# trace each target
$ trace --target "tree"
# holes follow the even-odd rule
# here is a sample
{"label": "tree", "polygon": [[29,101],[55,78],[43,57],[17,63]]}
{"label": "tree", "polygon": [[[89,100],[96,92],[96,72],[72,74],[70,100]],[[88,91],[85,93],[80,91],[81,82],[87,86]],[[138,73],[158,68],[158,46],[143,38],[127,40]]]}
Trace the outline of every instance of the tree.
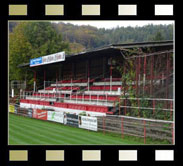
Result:
{"label": "tree", "polygon": [[37,57],[46,55],[54,53],[61,51],[65,51],[67,54],[69,51],[69,45],[68,43],[63,41],[62,36],[61,34],[57,34],[56,30],[54,28],[50,22],[31,22],[27,24],[24,30],[24,34],[26,38],[27,38],[29,42],[36,51],[38,53],[35,55],[33,55],[33,57]]}
{"label": "tree", "polygon": [[157,32],[153,40],[156,41],[160,41],[164,40],[164,39],[161,32]]}
{"label": "tree", "polygon": [[[62,38],[61,34],[58,35],[51,23],[47,22],[21,22],[14,28],[12,33],[10,33],[9,38],[9,80],[22,80],[24,79],[26,74],[22,68],[20,68],[16,67],[20,64],[29,62],[30,59],[46,55],[51,54],[62,51],[69,53],[69,44],[63,41]],[[31,72],[27,74],[27,83],[31,85],[33,81],[33,72],[32,74]]]}
{"label": "tree", "polygon": [[28,59],[30,59],[32,55],[33,53],[34,55],[34,49],[33,49],[31,44],[28,41],[26,37],[25,37],[23,33],[22,33],[27,23],[21,23],[14,29],[13,33],[10,33],[9,38],[9,77],[10,81],[13,80],[22,80],[24,77],[25,72],[22,71],[22,69],[17,67],[19,64],[23,63],[28,62]]}

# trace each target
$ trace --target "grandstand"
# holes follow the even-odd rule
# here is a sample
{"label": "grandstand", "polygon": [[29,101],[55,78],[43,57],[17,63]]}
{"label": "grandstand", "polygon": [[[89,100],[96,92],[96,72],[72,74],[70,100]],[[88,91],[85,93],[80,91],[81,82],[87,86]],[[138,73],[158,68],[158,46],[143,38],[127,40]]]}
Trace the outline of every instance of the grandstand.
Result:
{"label": "grandstand", "polygon": [[[61,52],[29,60],[31,63],[20,64],[18,67],[24,68],[25,71],[34,73],[34,82],[31,90],[26,88],[20,90],[20,99],[17,111],[12,108],[10,112],[29,117],[44,120],[52,121],[77,127],[95,131],[111,132],[119,134],[123,137],[126,135],[144,138],[144,143],[146,143],[146,137],[157,139],[166,140],[174,144],[174,117],[173,80],[174,76],[173,61],[173,41],[162,41],[160,42],[149,42],[137,43],[115,44],[71,55],[67,55],[63,52]],[[79,123],[79,119],[84,121],[84,127]],[[55,120],[51,118],[55,116]]]}
{"label": "grandstand", "polygon": [[[124,114],[123,108],[119,108],[116,104],[122,96],[128,96],[128,88],[124,88],[122,80],[123,76],[118,69],[118,66],[125,66],[129,58],[125,58],[128,52],[136,50],[130,58],[134,57],[134,62],[135,79],[131,81],[131,85],[139,97],[143,90],[144,96],[152,97],[156,98],[160,96],[164,99],[173,98],[173,88],[169,88],[173,81],[173,62],[166,57],[173,52],[173,41],[164,41],[162,42],[147,42],[141,43],[121,44],[111,45],[90,51],[83,52],[73,55],[66,55],[64,61],[57,62],[49,64],[39,65],[31,67],[29,63],[19,65],[19,67],[24,67],[26,71],[29,67],[34,73],[34,82],[33,91],[22,91],[21,94],[20,106],[28,108],[44,108],[70,112],[77,114],[84,111],[87,115],[94,116],[105,115]],[[39,78],[39,85],[36,81],[36,77]],[[162,88],[164,88],[164,92],[161,92]]]}

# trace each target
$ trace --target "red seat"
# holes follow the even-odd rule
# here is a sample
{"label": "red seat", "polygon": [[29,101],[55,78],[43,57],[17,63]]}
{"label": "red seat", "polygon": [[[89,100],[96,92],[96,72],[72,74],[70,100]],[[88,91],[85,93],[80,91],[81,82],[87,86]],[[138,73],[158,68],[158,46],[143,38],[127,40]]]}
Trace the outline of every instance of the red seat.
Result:
{"label": "red seat", "polygon": [[[110,86],[108,85],[106,86],[94,86],[90,87],[90,90],[104,90],[109,91],[110,90]],[[114,85],[111,87],[113,91],[117,91],[119,87],[122,87],[119,85]]]}
{"label": "red seat", "polygon": [[108,114],[112,115],[114,113],[112,112],[105,112]]}
{"label": "red seat", "polygon": [[[97,112],[101,112],[105,113],[108,112],[108,107],[102,106],[95,106],[91,105],[79,104],[66,103],[54,102],[54,106],[57,107],[67,108],[81,110],[90,111]],[[37,100],[33,100],[21,99],[20,102],[25,103],[37,104],[42,105],[46,105],[46,106],[50,105],[50,102],[46,101]],[[110,99],[114,99],[117,97],[114,97],[108,96],[109,99],[112,100]],[[104,96],[100,96],[100,99],[104,99],[106,97]],[[85,95],[85,98],[88,98],[89,96],[90,95]],[[95,96],[97,95],[93,96],[94,100],[97,96]],[[81,97],[82,97],[82,95],[78,96]]]}

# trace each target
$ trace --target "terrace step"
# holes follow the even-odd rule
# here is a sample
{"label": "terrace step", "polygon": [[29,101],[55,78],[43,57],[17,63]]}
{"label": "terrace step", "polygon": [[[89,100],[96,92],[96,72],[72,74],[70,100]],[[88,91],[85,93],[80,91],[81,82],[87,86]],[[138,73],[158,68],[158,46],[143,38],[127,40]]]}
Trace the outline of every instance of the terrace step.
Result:
{"label": "terrace step", "polygon": [[103,105],[110,107],[114,106],[113,105],[113,103],[104,101],[91,101],[79,100],[75,101],[77,100],[64,100],[64,103],[69,103],[80,104],[84,104],[96,106],[100,105],[101,106],[105,106]]}

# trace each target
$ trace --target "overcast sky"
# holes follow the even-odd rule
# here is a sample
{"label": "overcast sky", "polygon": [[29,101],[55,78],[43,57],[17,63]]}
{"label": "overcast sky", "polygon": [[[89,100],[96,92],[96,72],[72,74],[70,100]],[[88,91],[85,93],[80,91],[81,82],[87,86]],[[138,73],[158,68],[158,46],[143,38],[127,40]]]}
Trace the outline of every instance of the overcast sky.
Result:
{"label": "overcast sky", "polygon": [[106,28],[108,29],[118,27],[116,26],[123,27],[131,26],[133,27],[138,26],[140,27],[145,25],[152,24],[156,25],[161,24],[165,25],[169,24],[173,24],[175,22],[173,21],[161,21],[163,20],[155,21],[128,21],[124,20],[116,21],[100,21],[102,20],[96,21],[82,21],[84,20],[80,21],[75,21],[75,20],[73,21],[61,21],[61,22],[74,24],[75,25],[89,25],[94,26],[98,28]]}

